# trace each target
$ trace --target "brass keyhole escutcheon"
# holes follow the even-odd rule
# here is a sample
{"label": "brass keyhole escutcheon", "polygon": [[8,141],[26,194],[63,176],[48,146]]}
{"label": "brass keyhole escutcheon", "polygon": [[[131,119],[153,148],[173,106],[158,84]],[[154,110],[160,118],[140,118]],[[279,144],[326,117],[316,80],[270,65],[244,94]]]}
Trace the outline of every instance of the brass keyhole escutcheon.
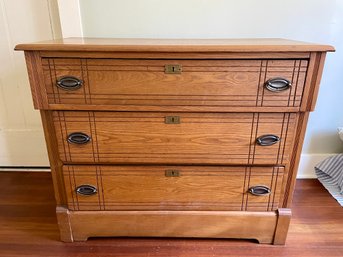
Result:
{"label": "brass keyhole escutcheon", "polygon": [[169,65],[165,65],[165,73],[168,74],[181,74],[182,70],[182,65],[176,64],[167,64]]}
{"label": "brass keyhole escutcheon", "polygon": [[180,124],[180,116],[166,116],[165,119],[165,124]]}
{"label": "brass keyhole escutcheon", "polygon": [[180,171],[178,170],[174,170],[170,169],[172,170],[165,170],[165,176],[168,177],[179,177],[180,175]]}

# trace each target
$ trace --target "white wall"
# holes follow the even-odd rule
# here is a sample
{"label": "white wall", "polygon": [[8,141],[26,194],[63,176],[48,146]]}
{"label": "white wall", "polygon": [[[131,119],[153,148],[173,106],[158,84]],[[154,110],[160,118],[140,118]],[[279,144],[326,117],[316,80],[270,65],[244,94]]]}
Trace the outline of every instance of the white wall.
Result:
{"label": "white wall", "polygon": [[32,99],[30,89],[23,52],[16,52],[13,50],[16,44],[26,42],[30,42],[49,39],[61,36],[57,9],[56,0],[0,0],[0,166],[49,166],[45,143],[39,112],[33,109]]}
{"label": "white wall", "polygon": [[[329,44],[336,46],[337,52],[328,54],[317,105],[316,111],[311,114],[300,166],[300,177],[312,176],[313,164],[331,153],[342,152],[343,146],[336,135],[336,128],[343,125],[343,14],[343,0],[258,0],[176,0],[172,1],[150,0],[0,0],[0,49],[1,53],[0,86],[0,141],[0,165],[48,165],[38,112],[33,110],[22,53],[14,53],[12,49],[16,43],[50,39],[62,36],[56,4],[58,1],[59,6],[63,36],[78,36],[97,37],[134,37],[157,38],[228,38],[261,37],[280,37]],[[27,139],[27,133],[34,137],[33,142],[22,144],[21,139]],[[80,27],[80,11],[82,20]]]}
{"label": "white wall", "polygon": [[311,114],[303,150],[303,154],[320,154],[343,152],[343,144],[339,141],[336,130],[338,126],[343,126],[343,1],[339,0],[240,0],[175,0],[171,1],[151,0],[80,0],[83,34],[87,37],[121,37],[168,38],[228,38],[261,37],[279,37],[335,45],[337,52],[328,54],[318,99],[316,111]]}

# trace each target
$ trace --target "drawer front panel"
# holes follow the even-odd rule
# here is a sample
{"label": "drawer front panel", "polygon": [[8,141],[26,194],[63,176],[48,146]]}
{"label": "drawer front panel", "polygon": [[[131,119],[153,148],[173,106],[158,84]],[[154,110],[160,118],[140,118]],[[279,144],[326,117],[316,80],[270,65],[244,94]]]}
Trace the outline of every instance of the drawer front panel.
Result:
{"label": "drawer front panel", "polygon": [[[68,202],[68,208],[72,210],[216,210],[269,211],[277,209],[282,201],[281,196],[284,168],[280,167],[210,167],[188,166],[78,166],[63,166],[63,172]],[[270,193],[258,196],[249,193],[249,189],[258,186],[264,186],[270,189]],[[77,189],[83,186],[93,186],[97,192],[89,196],[77,193]]]}
{"label": "drawer front panel", "polygon": [[[190,164],[284,164],[288,162],[291,150],[297,118],[296,114],[289,113],[281,114],[259,113],[229,113],[223,114],[201,113],[133,113],[98,112],[54,112],[53,115],[61,161],[69,163],[139,163]],[[260,146],[255,139],[268,134],[277,136],[281,140],[270,146]],[[84,135],[89,138],[89,142],[77,144],[69,141],[75,133]],[[82,140],[81,136],[75,136],[76,140]],[[177,124],[165,124],[171,122]]]}
{"label": "drawer front panel", "polygon": [[[105,59],[79,59],[43,58],[42,62],[47,90],[49,104],[113,105],[140,106],[195,106],[256,107],[299,107],[301,102],[308,61],[303,59],[287,60],[127,60]],[[284,91],[274,92],[267,90],[265,86],[266,81],[275,78],[284,78],[291,82],[292,86]],[[82,86],[73,90],[67,90],[57,86],[57,81],[64,76],[72,76],[78,78],[83,82]],[[181,65],[182,73],[172,74],[165,72],[165,65]]]}

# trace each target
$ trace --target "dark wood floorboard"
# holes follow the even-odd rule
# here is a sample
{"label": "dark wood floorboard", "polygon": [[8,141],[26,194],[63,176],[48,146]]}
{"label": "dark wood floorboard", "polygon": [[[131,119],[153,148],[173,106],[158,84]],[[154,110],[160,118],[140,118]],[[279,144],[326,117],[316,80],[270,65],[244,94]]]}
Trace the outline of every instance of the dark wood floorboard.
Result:
{"label": "dark wood floorboard", "polygon": [[105,256],[128,256],[132,257],[139,256],[192,256],[196,257],[209,256],[249,256],[278,257],[282,256],[307,257],[329,257],[333,256],[343,257],[343,209],[338,204],[316,180],[298,180],[293,203],[293,216],[287,241],[286,246],[260,245],[253,241],[245,240],[191,239],[159,238],[96,238],[80,243],[63,243],[59,241],[59,235],[55,215],[55,205],[53,195],[50,173],[0,172],[0,187],[1,191],[0,204],[0,256],[12,257],[17,256],[54,256],[87,257],[94,256],[98,257]]}

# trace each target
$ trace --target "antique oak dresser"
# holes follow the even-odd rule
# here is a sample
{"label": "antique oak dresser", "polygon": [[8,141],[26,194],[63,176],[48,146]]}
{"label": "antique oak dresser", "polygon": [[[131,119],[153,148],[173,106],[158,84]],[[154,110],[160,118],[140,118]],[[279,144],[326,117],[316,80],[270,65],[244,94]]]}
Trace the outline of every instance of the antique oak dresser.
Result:
{"label": "antique oak dresser", "polygon": [[15,46],[17,50],[24,50],[35,108],[40,110],[48,149],[57,205],[56,209],[62,242],[83,241],[95,236],[125,236],[243,238],[256,239],[261,243],[285,244],[291,214],[291,201],[308,115],[314,109],[326,52],[335,50],[330,46],[278,39],[185,40],[109,39],[70,38]]}

